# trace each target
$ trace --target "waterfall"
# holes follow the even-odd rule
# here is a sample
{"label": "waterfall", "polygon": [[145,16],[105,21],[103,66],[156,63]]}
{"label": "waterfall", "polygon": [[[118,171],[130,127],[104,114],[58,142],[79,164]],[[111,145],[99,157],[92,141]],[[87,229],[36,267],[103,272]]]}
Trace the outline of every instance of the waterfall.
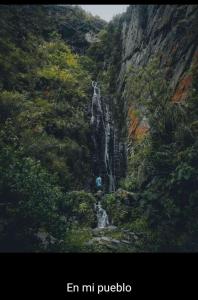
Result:
{"label": "waterfall", "polygon": [[93,93],[91,107],[91,118],[90,123],[92,130],[93,156],[92,154],[93,162],[93,173],[96,177],[100,173],[104,174],[102,176],[108,191],[109,192],[115,191],[115,186],[114,153],[114,129],[111,123],[111,113],[108,105],[105,101],[101,102],[101,93],[97,83],[98,82],[92,81]]}
{"label": "waterfall", "polygon": [[106,210],[101,207],[101,203],[99,201],[97,205],[96,206],[97,216],[98,226],[96,227],[100,228],[104,228],[108,226],[109,226],[109,222],[107,212],[106,214]]}

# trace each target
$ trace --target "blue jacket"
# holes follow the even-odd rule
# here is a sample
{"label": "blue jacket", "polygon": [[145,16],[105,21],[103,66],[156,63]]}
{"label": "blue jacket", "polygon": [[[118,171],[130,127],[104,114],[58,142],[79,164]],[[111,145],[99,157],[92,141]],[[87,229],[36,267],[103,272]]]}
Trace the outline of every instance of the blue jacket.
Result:
{"label": "blue jacket", "polygon": [[98,187],[102,186],[102,180],[100,176],[96,178],[96,186]]}

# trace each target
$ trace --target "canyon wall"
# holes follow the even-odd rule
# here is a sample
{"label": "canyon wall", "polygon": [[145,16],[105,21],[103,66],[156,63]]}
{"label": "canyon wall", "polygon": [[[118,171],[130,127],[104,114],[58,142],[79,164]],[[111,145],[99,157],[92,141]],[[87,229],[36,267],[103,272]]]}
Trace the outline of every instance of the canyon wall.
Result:
{"label": "canyon wall", "polygon": [[[159,55],[162,68],[166,66],[167,74],[167,78],[170,80],[174,93],[171,101],[178,102],[186,99],[191,85],[192,78],[189,73],[189,69],[193,63],[195,57],[198,57],[198,5],[131,5],[121,20],[121,66],[118,78],[118,90],[122,98],[125,87],[125,76],[127,68],[131,65],[137,67],[146,65],[152,56]],[[128,114],[130,121],[128,127],[130,136],[135,139],[142,136],[149,129],[144,119],[139,121],[133,113],[133,109],[131,107]]]}

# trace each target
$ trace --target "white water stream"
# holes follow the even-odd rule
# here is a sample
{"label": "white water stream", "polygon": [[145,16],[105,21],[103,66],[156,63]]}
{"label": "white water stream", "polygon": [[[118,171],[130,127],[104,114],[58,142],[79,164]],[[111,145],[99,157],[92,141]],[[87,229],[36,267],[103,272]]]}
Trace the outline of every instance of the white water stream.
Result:
{"label": "white water stream", "polygon": [[97,206],[96,204],[97,220],[98,222],[97,227],[100,228],[104,228],[108,226],[109,226],[109,221],[107,213],[105,209],[103,209],[100,202],[98,202]]}

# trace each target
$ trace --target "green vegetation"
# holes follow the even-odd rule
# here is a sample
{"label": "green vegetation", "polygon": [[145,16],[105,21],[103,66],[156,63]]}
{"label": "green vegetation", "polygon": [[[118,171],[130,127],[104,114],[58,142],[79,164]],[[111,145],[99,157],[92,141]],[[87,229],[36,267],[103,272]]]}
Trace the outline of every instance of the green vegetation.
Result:
{"label": "green vegetation", "polygon": [[[99,18],[86,13],[77,6],[32,5],[13,6],[0,6],[0,170],[0,251],[43,251],[84,252],[177,251],[198,251],[198,208],[197,204],[198,194],[198,119],[198,70],[196,61],[191,72],[193,79],[191,93],[186,102],[172,103],[172,91],[156,57],[144,68],[130,68],[123,78],[125,85],[122,91],[118,91],[117,80],[121,64],[121,29],[122,15],[117,16],[108,25]],[[137,141],[129,141],[127,178],[120,180],[118,191],[104,196],[102,206],[107,212],[111,223],[115,228],[102,232],[93,230],[97,224],[95,206],[96,198],[89,190],[89,181],[91,177],[90,151],[91,147],[88,109],[92,95],[91,80],[97,80],[101,87],[101,92],[107,99],[113,112],[113,117],[120,142],[125,141],[127,134],[127,107],[132,107],[137,118],[142,119],[149,125],[149,131],[145,137]],[[89,43],[86,37],[86,32],[95,35],[96,39]],[[124,17],[126,22],[130,22],[130,7]],[[146,17],[146,10],[142,7],[142,23]],[[132,246],[126,239],[132,239]]]}
{"label": "green vegetation", "polygon": [[86,227],[92,227],[96,226],[96,217],[94,209],[95,199],[91,193],[87,193],[83,191],[73,191],[68,193],[67,192],[65,199],[61,202],[60,206],[60,210],[71,219],[71,221],[75,222],[75,225]]}
{"label": "green vegetation", "polygon": [[[171,91],[168,87],[168,83],[164,78],[163,72],[158,66],[158,61],[154,60],[146,68],[137,70],[130,70],[130,75],[128,79],[127,97],[130,104],[134,106],[134,100],[140,111],[144,106],[144,112],[150,127],[149,133],[145,139],[134,147],[129,158],[129,176],[124,184],[125,186],[133,191],[138,191],[140,196],[139,206],[140,210],[139,219],[141,220],[143,216],[147,226],[147,230],[152,231],[153,235],[149,245],[143,246],[147,249],[153,251],[190,251],[197,250],[198,244],[197,235],[198,225],[196,216],[197,212],[198,156],[196,123],[197,117],[197,103],[198,98],[197,81],[197,72],[196,65],[192,71],[193,77],[193,83],[192,92],[187,102],[183,103],[173,103],[171,100]],[[134,222],[137,224],[139,218]]]}
{"label": "green vegetation", "polygon": [[[111,224],[118,226],[123,226],[132,220],[133,220],[137,213],[135,208],[137,200],[137,196],[132,193],[128,193],[127,191],[123,190],[117,190],[115,193],[106,195],[103,200],[103,206],[106,210],[109,216]],[[132,211],[131,206],[133,206],[133,210]]]}
{"label": "green vegetation", "polygon": [[[1,168],[0,180],[1,188],[1,204],[0,212],[2,219],[0,230],[2,250],[17,251],[27,251],[43,249],[35,235],[41,230],[45,231],[59,241],[63,240],[71,225],[70,210],[65,213],[64,204],[73,205],[72,201],[79,201],[78,205],[71,208],[72,213],[78,215],[84,226],[93,225],[94,221],[93,206],[93,197],[77,192],[68,196],[67,191],[85,189],[90,172],[89,145],[89,127],[87,115],[87,106],[91,97],[90,84],[95,65],[91,58],[80,53],[77,48],[81,50],[88,45],[84,38],[84,33],[90,30],[97,32],[104,25],[103,21],[86,14],[79,8],[68,7],[45,6],[1,6],[0,11],[0,45],[0,66],[1,70],[0,93],[0,140],[1,150],[0,154]],[[66,33],[65,19],[79,31],[73,40],[77,44],[71,44],[70,35]],[[62,246],[57,242],[52,246],[48,245],[48,250],[60,250]]]}

